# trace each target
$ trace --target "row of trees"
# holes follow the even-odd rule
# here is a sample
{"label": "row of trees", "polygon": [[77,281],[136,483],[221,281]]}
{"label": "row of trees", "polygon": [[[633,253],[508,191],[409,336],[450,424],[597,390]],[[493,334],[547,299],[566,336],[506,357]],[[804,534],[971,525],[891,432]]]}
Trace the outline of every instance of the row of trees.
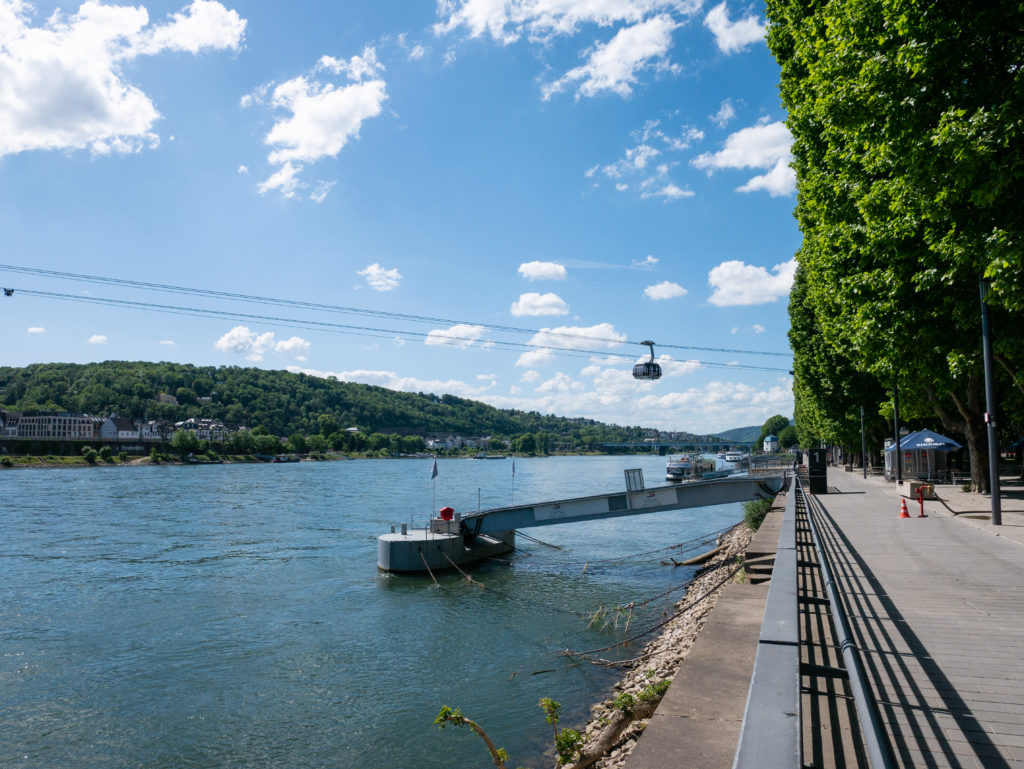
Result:
{"label": "row of trees", "polygon": [[848,446],[859,446],[860,406],[865,408],[866,428],[875,446],[891,431],[892,393],[898,386],[901,416],[911,423],[940,422],[944,430],[966,440],[976,490],[988,488],[979,283],[987,282],[993,321],[997,384],[1003,426],[1024,424],[1024,209],[1018,202],[1024,167],[1024,84],[1019,63],[1024,59],[1024,7],[1014,0],[994,0],[986,4],[941,2],[924,5],[909,0],[842,0],[825,4],[800,0],[767,0],[769,45],[781,67],[781,97],[787,110],[798,189],[797,217],[804,237],[790,300],[796,424],[804,446],[823,440]]}

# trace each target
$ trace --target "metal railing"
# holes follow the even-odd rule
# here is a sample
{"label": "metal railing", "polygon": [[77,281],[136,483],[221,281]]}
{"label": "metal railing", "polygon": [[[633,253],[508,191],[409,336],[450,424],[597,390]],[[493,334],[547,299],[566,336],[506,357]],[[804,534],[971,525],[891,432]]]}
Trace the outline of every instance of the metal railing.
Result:
{"label": "metal railing", "polygon": [[799,506],[805,512],[830,606],[838,646],[841,650],[868,758],[873,769],[890,769],[895,766],[892,751],[881,723],[877,704],[871,693],[857,647],[852,640],[847,619],[832,577],[832,571],[815,524],[818,501],[805,492],[799,476],[790,477],[788,494],[742,726],[733,765],[733,769],[761,769],[765,767],[802,767],[801,644],[798,601],[796,520]]}

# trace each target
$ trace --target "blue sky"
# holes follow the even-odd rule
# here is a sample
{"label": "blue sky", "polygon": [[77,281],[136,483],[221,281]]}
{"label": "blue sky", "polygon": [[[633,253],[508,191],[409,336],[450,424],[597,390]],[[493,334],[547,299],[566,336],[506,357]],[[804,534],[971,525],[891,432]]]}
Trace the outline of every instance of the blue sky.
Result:
{"label": "blue sky", "polygon": [[[412,391],[451,393],[499,406],[677,430],[712,432],[792,413],[786,305],[799,237],[787,133],[777,91],[778,68],[765,46],[763,11],[757,4],[656,0],[443,0],[439,2],[218,2],[66,5],[0,0],[0,226],[4,239],[0,284],[16,293],[1,300],[0,361],[7,365],[61,361],[160,360],[287,369]],[[643,339],[652,339],[666,375],[656,383],[632,380],[631,365],[646,355]],[[197,288],[204,294],[149,290],[138,283]],[[45,274],[41,271],[118,279],[112,284]],[[283,300],[273,305],[239,301],[223,293]],[[359,311],[317,310],[297,302]],[[155,312],[153,305],[187,309]]]}

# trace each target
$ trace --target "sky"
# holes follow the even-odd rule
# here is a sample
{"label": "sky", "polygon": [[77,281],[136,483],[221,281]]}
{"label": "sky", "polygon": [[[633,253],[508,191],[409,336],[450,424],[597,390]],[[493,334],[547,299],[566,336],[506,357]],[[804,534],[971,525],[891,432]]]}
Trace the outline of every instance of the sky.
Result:
{"label": "sky", "polygon": [[[93,2],[67,4],[0,0],[0,285],[15,292],[0,297],[0,365],[133,359],[283,369],[414,392],[449,393],[502,407],[700,434],[761,423],[774,414],[792,415],[787,303],[799,243],[789,136],[778,94],[778,67],[767,48],[762,4],[689,0],[350,0],[346,2]],[[631,366],[649,355],[648,339],[665,374],[658,382],[633,380]]]}

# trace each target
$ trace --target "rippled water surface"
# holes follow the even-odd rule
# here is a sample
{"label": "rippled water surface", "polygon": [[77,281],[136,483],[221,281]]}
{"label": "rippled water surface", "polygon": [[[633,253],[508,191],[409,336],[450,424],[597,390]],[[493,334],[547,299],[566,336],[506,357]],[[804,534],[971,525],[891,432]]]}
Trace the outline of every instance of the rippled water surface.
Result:
{"label": "rippled water surface", "polygon": [[[481,742],[469,732],[436,729],[431,722],[442,704],[457,706],[480,722],[518,765],[547,766],[548,730],[536,700],[548,695],[563,703],[563,725],[579,724],[591,702],[606,695],[614,675],[604,668],[570,662],[559,651],[604,646],[626,637],[624,626],[588,630],[582,612],[644,599],[685,581],[692,571],[661,565],[662,554],[606,561],[717,532],[742,518],[739,505],[530,529],[528,533],[564,548],[556,551],[521,539],[511,564],[491,562],[472,569],[486,592],[449,573],[436,588],[428,577],[388,576],[376,571],[376,536],[411,518],[422,526],[434,501],[429,459],[288,464],[34,470],[1,472],[0,603],[0,767],[150,767],[467,767],[491,765]],[[572,457],[516,460],[514,480],[511,460],[440,460],[435,503],[464,511],[522,502],[578,496],[623,489],[623,468],[642,467],[649,485],[662,484],[665,457]],[[633,617],[630,634],[657,621],[674,594]]]}

